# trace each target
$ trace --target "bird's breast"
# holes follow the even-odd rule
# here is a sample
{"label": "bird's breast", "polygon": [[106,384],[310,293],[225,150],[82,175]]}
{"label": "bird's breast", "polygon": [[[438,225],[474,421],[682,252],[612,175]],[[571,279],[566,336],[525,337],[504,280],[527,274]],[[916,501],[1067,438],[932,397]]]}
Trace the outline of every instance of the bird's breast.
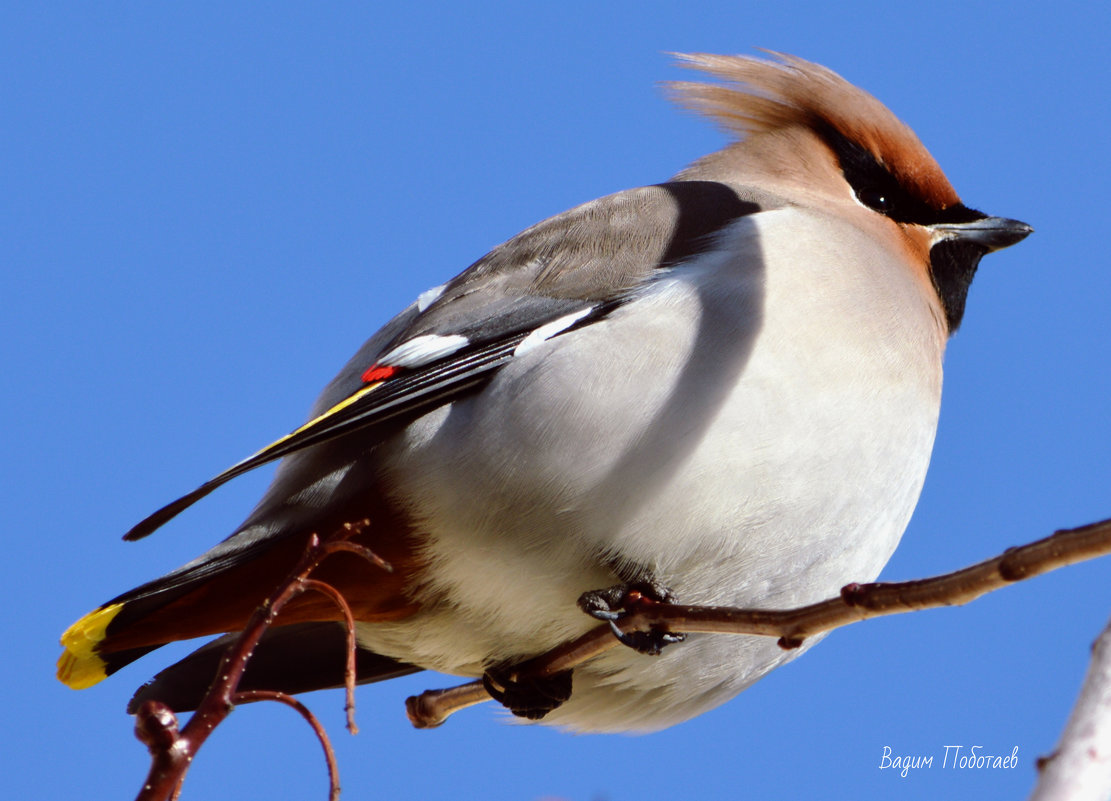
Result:
{"label": "bird's breast", "polygon": [[550,647],[590,627],[574,603],[580,592],[616,583],[615,566],[649,571],[683,602],[785,607],[822,599],[849,581],[874,579],[898,542],[922,487],[936,426],[940,393],[940,345],[916,281],[880,248],[803,213],[784,209],[740,221],[710,252],[659,277],[604,321],[555,338],[506,366],[481,393],[430,414],[410,427],[387,451],[391,483],[427,537],[430,568],[418,589],[431,609],[449,609],[438,625],[448,632],[451,618],[473,625],[466,646],[427,643],[419,648],[465,651],[435,665],[449,671]]}

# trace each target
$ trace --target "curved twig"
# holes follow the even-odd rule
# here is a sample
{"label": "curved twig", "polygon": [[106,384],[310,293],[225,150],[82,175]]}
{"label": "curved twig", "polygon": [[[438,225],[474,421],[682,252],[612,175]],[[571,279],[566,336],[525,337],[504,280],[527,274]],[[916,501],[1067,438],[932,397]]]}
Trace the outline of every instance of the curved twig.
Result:
{"label": "curved twig", "polygon": [[234,693],[233,699],[234,703],[245,703],[259,701],[275,701],[286,705],[297,711],[313,730],[322,746],[327,765],[329,780],[329,801],[339,801],[340,789],[337,763],[334,750],[323,726],[311,711],[294,697],[280,691],[253,690]]}
{"label": "curved twig", "polygon": [[346,725],[349,732],[354,736],[359,731],[354,718],[356,677],[356,655],[357,647],[355,621],[353,614],[343,595],[331,585],[314,579],[305,579],[303,583],[304,589],[319,592],[329,597],[341,611],[344,617],[347,643],[345,673],[345,703]]}
{"label": "curved twig", "polygon": [[212,685],[185,726],[179,732],[177,717],[166,705],[154,700],[143,702],[136,715],[136,735],[149,749],[153,761],[136,801],[174,801],[179,795],[188,768],[197,751],[214,728],[228,716],[236,703],[251,700],[276,700],[300,710],[317,733],[326,752],[334,797],[338,790],[338,776],[330,743],[323,729],[307,709],[285,694],[266,691],[236,692],[251,654],[265,632],[286,604],[307,590],[319,591],[333,599],[343,613],[348,632],[348,653],[346,682],[348,727],[354,731],[355,634],[353,617],[349,607],[338,591],[326,583],[310,579],[309,575],[331,554],[343,551],[356,553],[387,570],[389,565],[361,545],[346,542],[370,524],[368,520],[348,524],[322,544],[316,533],[311,535],[303,556],[288,576],[252,614],[240,635],[224,654]]}

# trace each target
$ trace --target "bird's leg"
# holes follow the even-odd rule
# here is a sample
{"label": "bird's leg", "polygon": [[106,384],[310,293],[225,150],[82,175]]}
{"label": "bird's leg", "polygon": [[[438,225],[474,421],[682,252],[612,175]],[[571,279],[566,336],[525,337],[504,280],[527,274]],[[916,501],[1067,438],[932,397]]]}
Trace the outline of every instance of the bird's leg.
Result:
{"label": "bird's leg", "polygon": [[516,716],[532,720],[539,720],[570,698],[572,690],[572,669],[545,676],[521,674],[515,665],[497,665],[487,668],[482,678],[483,685],[490,696],[508,709]]}
{"label": "bird's leg", "polygon": [[[670,603],[674,601],[672,593],[644,570],[631,577],[626,583],[584,593],[578,600],[579,607],[595,618],[609,623],[620,642],[640,653],[651,655],[659,654],[664,646],[685,640],[686,635],[657,628],[644,632],[623,633],[615,624],[623,615],[647,604]],[[569,699],[572,692],[572,669],[549,675],[537,675],[521,670],[522,665],[504,663],[487,667],[481,681],[489,695],[517,716],[531,720],[539,720]]]}
{"label": "bird's leg", "polygon": [[655,627],[648,631],[622,632],[616,623],[622,616],[642,605],[674,602],[673,593],[647,575],[642,575],[624,584],[583,593],[578,600],[579,607],[589,615],[609,623],[615,635],[621,643],[643,654],[658,655],[665,646],[685,640],[686,634],[671,632]]}

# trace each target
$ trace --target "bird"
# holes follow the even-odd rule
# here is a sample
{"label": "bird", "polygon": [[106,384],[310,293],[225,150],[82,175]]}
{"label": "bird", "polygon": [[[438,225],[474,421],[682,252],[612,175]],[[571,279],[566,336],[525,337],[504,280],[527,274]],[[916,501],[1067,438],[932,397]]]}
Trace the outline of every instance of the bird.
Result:
{"label": "bird", "polygon": [[[423,293],[366,342],[323,390],[306,423],[137,524],[124,539],[142,538],[226,482],[265,463],[279,461],[272,483],[239,528],[195,560],[97,607],[64,632],[58,677],[82,690],[169,641],[217,636],[140,688],[128,709],[155,698],[182,712],[196,707],[230,638],[301,556],[309,537],[360,519],[370,522],[353,538],[393,566],[386,572],[349,553],[330,557],[314,575],[343,593],[356,619],[359,682],[377,681],[425,669],[483,680],[491,695],[519,717],[578,732],[646,732],[666,728],[717,707],[822,638],[785,651],[772,639],[747,635],[650,633],[595,657],[545,685],[512,683],[511,668],[618,616],[633,593],[656,602],[783,609],[825,600],[849,583],[873,581],[893,553],[919,500],[938,425],[944,351],[964,315],[969,288],[982,256],[1025,239],[1030,225],[968,208],[914,132],[877,99],[825,67],[769,50],[761,55],[677,54],[678,62],[707,76],[666,85],[675,101],[723,128],[730,141],[663,182],[612,193],[546,219],[497,246],[449,281]],[[333,603],[307,593],[287,607],[256,649],[244,685],[293,693],[343,685],[345,627]]]}

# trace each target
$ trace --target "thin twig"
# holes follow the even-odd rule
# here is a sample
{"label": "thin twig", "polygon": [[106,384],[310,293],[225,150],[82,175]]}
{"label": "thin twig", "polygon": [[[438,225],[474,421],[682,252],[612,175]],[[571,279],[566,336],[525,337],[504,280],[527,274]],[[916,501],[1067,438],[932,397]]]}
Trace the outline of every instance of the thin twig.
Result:
{"label": "thin twig", "polygon": [[[393,573],[392,565],[365,546],[342,539],[326,541],[322,547],[322,559],[331,554],[341,552],[350,552],[362,557],[387,573]],[[352,533],[347,536],[354,536],[356,526],[359,532],[369,524],[369,520],[364,519],[356,523],[344,524],[352,527]]]}
{"label": "thin twig", "polygon": [[[781,648],[798,648],[807,637],[866,619],[924,609],[964,604],[998,588],[1074,563],[1111,553],[1111,519],[1073,529],[1061,530],[1044,539],[1005,551],[999,556],[964,569],[931,578],[901,582],[845,585],[838,597],[793,610],[761,610],[652,603],[637,605],[616,622],[622,633],[660,629],[673,632],[746,634],[778,637]],[[517,666],[511,678],[524,675],[547,676],[573,668],[619,644],[608,624],[596,627],[578,638]],[[441,725],[453,712],[479,702],[481,685],[469,684],[445,690],[431,690],[406,700],[409,719],[418,728]]]}
{"label": "thin twig", "polygon": [[359,733],[355,720],[356,655],[357,647],[355,622],[351,609],[341,593],[328,583],[312,579],[304,579],[304,589],[319,592],[329,597],[341,611],[344,617],[347,641],[345,675],[345,709],[347,730],[353,735]]}
{"label": "thin twig", "polygon": [[461,685],[446,689],[426,691],[417,696],[411,696],[406,699],[406,711],[411,724],[416,728],[433,728],[442,724],[450,714],[472,705],[491,700],[482,682],[477,680]]}
{"label": "thin twig", "polygon": [[278,702],[286,705],[297,711],[313,730],[322,746],[327,765],[329,780],[329,801],[338,801],[340,794],[338,767],[334,750],[323,726],[311,711],[303,704],[294,697],[279,691],[254,690],[238,692],[233,696],[234,703],[245,703],[268,700]]}
{"label": "thin twig", "polygon": [[[197,751],[215,727],[228,716],[236,703],[248,700],[276,700],[302,710],[301,704],[283,694],[266,691],[238,693],[237,689],[252,652],[284,606],[308,589],[321,592],[334,600],[343,613],[348,632],[348,653],[346,683],[348,688],[347,709],[349,728],[354,728],[354,621],[349,607],[336,590],[328,584],[307,578],[332,553],[346,551],[362,555],[376,565],[390,567],[368,549],[346,541],[361,532],[370,522],[365,520],[346,524],[324,544],[316,534],[311,535],[303,556],[288,576],[252,614],[240,635],[224,653],[214,681],[187,724],[179,731],[177,717],[165,704],[152,700],[143,703],[136,714],[136,736],[148,747],[153,761],[147,779],[137,797],[137,801],[175,801],[180,793],[185,775]],[[305,708],[303,714],[313,727],[327,755],[332,754],[331,744],[322,728]],[[335,774],[334,757],[328,756],[330,774]],[[331,786],[338,791],[338,775],[332,775]]]}

